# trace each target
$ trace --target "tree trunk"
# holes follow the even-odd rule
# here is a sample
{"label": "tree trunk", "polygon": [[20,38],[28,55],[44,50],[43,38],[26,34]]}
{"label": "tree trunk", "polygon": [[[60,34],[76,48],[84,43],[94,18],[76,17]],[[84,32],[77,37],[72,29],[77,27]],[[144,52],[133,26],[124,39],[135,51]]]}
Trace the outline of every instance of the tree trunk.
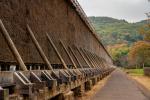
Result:
{"label": "tree trunk", "polygon": [[138,67],[136,63],[136,65],[136,70]]}
{"label": "tree trunk", "polygon": [[143,62],[143,67],[144,69],[145,65]]}

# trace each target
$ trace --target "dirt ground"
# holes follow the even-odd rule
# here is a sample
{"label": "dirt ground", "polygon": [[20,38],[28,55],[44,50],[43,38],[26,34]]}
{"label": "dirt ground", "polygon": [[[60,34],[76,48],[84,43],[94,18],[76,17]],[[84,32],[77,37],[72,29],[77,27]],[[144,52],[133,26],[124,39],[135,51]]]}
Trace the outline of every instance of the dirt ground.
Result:
{"label": "dirt ground", "polygon": [[110,76],[107,76],[107,77],[102,80],[101,80],[94,86],[93,86],[91,90],[86,92],[85,93],[81,98],[78,98],[78,100],[91,100],[91,99],[97,92],[98,91],[104,86]]}
{"label": "dirt ground", "polygon": [[136,75],[132,76],[134,75],[130,76],[134,81],[137,85],[143,94],[148,98],[149,98],[149,100],[150,100],[150,81],[150,77],[144,76],[145,75],[141,76],[134,76]]}
{"label": "dirt ground", "polygon": [[136,81],[142,85],[150,91],[150,77],[144,76],[131,76],[132,78],[136,80]]}

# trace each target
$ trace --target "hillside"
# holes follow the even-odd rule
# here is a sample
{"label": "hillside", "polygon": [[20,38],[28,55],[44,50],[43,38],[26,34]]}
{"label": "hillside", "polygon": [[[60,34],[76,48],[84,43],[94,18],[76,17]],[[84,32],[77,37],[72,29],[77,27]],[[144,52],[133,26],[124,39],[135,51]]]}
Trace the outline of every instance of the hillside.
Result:
{"label": "hillside", "polygon": [[135,23],[128,23],[128,22],[124,20],[120,20],[108,17],[89,17],[89,18],[93,24],[96,30],[100,35],[100,37],[104,45],[111,45],[115,44],[126,43],[130,45],[131,44],[134,42],[142,39],[142,37],[139,33],[138,31],[140,27],[146,23],[146,21],[143,21]]}

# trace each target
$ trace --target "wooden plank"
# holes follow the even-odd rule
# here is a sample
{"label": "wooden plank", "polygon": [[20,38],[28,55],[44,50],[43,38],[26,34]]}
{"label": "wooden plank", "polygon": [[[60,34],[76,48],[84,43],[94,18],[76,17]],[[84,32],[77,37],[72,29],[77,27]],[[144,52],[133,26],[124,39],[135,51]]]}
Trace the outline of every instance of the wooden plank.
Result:
{"label": "wooden plank", "polygon": [[48,59],[45,54],[38,42],[33,33],[30,27],[28,26],[30,25],[27,25],[27,29],[31,38],[33,42],[41,57],[48,67],[49,69],[53,71],[53,69],[49,61],[48,60]]}
{"label": "wooden plank", "polygon": [[54,50],[58,57],[62,63],[65,69],[69,69],[68,68],[65,62],[59,52],[54,43],[48,34],[46,33],[48,39]]}
{"label": "wooden plank", "polygon": [[0,30],[3,36],[4,37],[6,42],[7,42],[8,46],[12,53],[14,57],[19,64],[19,65],[23,71],[27,71],[27,69],[18,51],[10,36],[2,22],[1,18],[0,20]]}

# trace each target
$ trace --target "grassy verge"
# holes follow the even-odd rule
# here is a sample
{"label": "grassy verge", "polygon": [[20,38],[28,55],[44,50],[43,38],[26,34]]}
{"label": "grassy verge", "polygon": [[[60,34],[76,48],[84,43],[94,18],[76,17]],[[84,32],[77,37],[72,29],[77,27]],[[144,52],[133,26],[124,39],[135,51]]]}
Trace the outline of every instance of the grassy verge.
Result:
{"label": "grassy verge", "polygon": [[124,69],[125,72],[131,75],[142,76],[144,75],[144,70],[142,69]]}

